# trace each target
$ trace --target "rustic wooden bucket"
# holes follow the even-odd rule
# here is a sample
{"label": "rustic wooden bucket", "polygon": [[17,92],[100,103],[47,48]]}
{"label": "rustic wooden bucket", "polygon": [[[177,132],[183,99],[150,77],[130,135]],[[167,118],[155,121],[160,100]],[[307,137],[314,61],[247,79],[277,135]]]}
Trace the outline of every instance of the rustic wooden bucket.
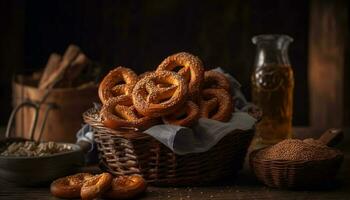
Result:
{"label": "rustic wooden bucket", "polygon": [[[39,130],[44,120],[45,111],[50,103],[55,106],[49,111],[44,129],[42,135],[41,140],[45,141],[66,142],[75,142],[76,139],[75,134],[81,127],[83,122],[82,113],[92,106],[92,102],[98,102],[97,89],[97,85],[91,85],[87,87],[75,88],[54,88],[44,103],[40,108],[37,128],[34,135],[34,139],[38,139],[39,135]],[[40,101],[45,94],[45,90],[41,90],[36,87],[37,81],[29,77],[19,75],[14,78],[12,82],[13,106],[15,106],[26,100],[35,101]],[[17,137],[30,138],[29,133],[30,127],[32,123],[34,111],[32,108],[24,108],[16,115],[16,121],[15,134]]]}

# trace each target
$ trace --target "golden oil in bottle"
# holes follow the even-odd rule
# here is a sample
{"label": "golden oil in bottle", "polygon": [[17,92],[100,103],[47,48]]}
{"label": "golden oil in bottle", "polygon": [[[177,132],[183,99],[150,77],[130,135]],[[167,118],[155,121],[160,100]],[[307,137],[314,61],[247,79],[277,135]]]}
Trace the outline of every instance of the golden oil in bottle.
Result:
{"label": "golden oil in bottle", "polygon": [[255,63],[255,69],[251,77],[253,103],[262,109],[263,115],[262,120],[257,125],[256,130],[257,132],[256,143],[265,144],[274,144],[284,139],[291,138],[292,134],[293,97],[294,81],[292,68],[290,64],[287,52],[289,43],[293,40],[291,37],[284,35],[260,35],[253,38],[253,43],[257,45],[257,55]]}

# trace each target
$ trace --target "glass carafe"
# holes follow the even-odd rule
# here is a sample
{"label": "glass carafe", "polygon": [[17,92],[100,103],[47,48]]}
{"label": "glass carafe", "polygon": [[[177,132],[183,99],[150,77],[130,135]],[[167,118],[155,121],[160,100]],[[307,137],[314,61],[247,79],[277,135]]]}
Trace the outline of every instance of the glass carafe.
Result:
{"label": "glass carafe", "polygon": [[262,109],[263,113],[262,120],[257,125],[257,135],[256,142],[262,144],[274,144],[284,139],[291,138],[292,136],[292,121],[293,99],[293,93],[294,83],[293,72],[288,55],[288,46],[293,40],[292,38],[286,35],[259,35],[252,38],[252,41],[257,47],[254,70],[251,78],[252,86],[252,92],[253,102]]}

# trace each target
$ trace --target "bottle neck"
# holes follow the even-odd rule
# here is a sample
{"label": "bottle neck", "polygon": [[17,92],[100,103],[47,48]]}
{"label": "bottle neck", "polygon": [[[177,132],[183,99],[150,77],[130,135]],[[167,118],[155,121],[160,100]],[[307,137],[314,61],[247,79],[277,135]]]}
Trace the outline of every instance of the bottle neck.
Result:
{"label": "bottle neck", "polygon": [[253,38],[253,43],[257,45],[257,49],[255,61],[255,67],[258,68],[260,67],[273,65],[280,66],[290,66],[290,63],[288,55],[288,47],[290,43],[292,40],[289,36],[279,35],[260,35],[262,36],[257,36]]}
{"label": "bottle neck", "polygon": [[287,49],[281,50],[268,48],[260,47],[261,48],[258,47],[257,49],[255,65],[257,67],[259,67],[267,65],[283,65],[290,66],[290,62],[289,60],[288,53]]}

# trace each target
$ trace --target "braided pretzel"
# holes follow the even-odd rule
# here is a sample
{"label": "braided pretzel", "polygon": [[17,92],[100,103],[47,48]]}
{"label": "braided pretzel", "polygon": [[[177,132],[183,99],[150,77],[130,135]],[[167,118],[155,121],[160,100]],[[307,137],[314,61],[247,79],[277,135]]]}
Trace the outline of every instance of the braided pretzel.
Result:
{"label": "braided pretzel", "polygon": [[231,86],[229,81],[227,77],[222,73],[217,71],[211,70],[207,71],[205,71],[204,78],[204,84],[203,88],[207,89],[211,88],[216,89],[224,89],[228,92],[231,93]]}
{"label": "braided pretzel", "polygon": [[157,117],[166,115],[171,113],[181,106],[185,102],[187,93],[187,87],[184,80],[181,76],[174,72],[168,71],[158,71],[158,72],[147,75],[136,84],[133,90],[132,97],[134,106],[138,112],[145,116]]}
{"label": "braided pretzel", "polygon": [[200,107],[201,117],[207,118],[219,121],[225,122],[229,121],[231,117],[234,110],[232,97],[231,96],[226,90],[222,89],[206,89],[202,91],[202,100],[200,104]]}
{"label": "braided pretzel", "polygon": [[144,130],[157,123],[158,119],[153,118],[145,116],[141,116],[137,111],[133,105],[132,100],[130,96],[119,97],[111,98],[102,108],[100,112],[101,116],[102,123],[107,127],[114,129],[125,128],[134,128],[138,130]]}
{"label": "braided pretzel", "polygon": [[190,98],[197,101],[200,94],[200,91],[202,87],[202,83],[204,78],[204,70],[202,62],[199,58],[193,55],[186,52],[181,52],[176,54],[175,54],[168,57],[164,60],[162,62],[158,67],[156,71],[167,70],[172,71],[176,69],[176,68],[180,66],[182,68],[177,72],[182,76],[183,76],[189,85],[188,87],[189,89],[189,94]]}
{"label": "braided pretzel", "polygon": [[81,189],[80,195],[83,200],[90,200],[94,199],[98,197],[110,188],[113,177],[111,174],[107,173],[101,173],[103,174],[96,175],[91,178],[87,179],[84,183]]}
{"label": "braided pretzel", "polygon": [[150,74],[154,72],[152,71],[147,71],[145,72],[144,72],[139,75],[138,76],[139,80],[140,80],[145,77],[145,76]]}
{"label": "braided pretzel", "polygon": [[60,178],[56,180],[51,183],[50,190],[52,194],[53,195],[60,198],[80,198],[80,192],[84,182],[85,181],[90,178],[94,176],[93,175],[88,173],[79,173],[77,174]]}
{"label": "braided pretzel", "polygon": [[100,100],[104,104],[111,98],[126,95],[131,95],[132,91],[133,88],[138,80],[138,78],[137,74],[130,69],[129,68],[121,67],[117,67],[109,72],[104,78],[100,84],[98,92]]}
{"label": "braided pretzel", "polygon": [[162,117],[163,122],[166,124],[172,124],[180,126],[191,126],[195,123],[196,123],[200,116],[199,108],[196,104],[191,101],[187,101],[185,104],[185,106],[181,109],[169,115],[165,116]]}
{"label": "braided pretzel", "polygon": [[[147,75],[151,75],[149,74],[154,73],[154,71],[147,71],[143,73],[138,76],[139,80],[140,80],[146,76]],[[157,87],[163,88],[169,86],[169,84],[157,84]]]}
{"label": "braided pretzel", "polygon": [[147,187],[147,183],[146,182],[141,176],[137,175],[133,175],[129,176],[120,176],[116,178],[113,179],[111,189],[104,194],[103,197],[109,199],[132,199],[134,198],[145,191]]}

